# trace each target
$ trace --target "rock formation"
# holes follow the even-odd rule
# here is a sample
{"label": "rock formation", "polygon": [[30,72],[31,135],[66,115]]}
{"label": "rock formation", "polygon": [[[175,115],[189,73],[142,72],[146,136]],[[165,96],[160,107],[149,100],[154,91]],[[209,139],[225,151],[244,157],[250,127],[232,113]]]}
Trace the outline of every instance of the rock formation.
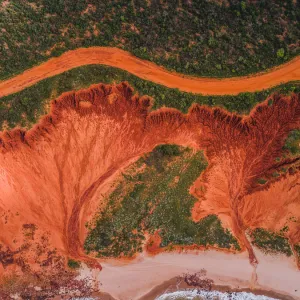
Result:
{"label": "rock formation", "polygon": [[[219,215],[227,227],[231,228],[243,248],[248,250],[251,262],[256,263],[255,255],[245,233],[246,229],[261,226],[268,229],[277,229],[292,215],[298,218],[289,231],[289,237],[293,243],[299,242],[300,198],[300,176],[297,167],[298,158],[275,161],[276,157],[280,156],[286,137],[291,130],[300,127],[300,95],[285,97],[275,95],[253,109],[249,116],[243,117],[218,109],[193,104],[187,116],[176,110],[163,108],[150,113],[152,101],[149,97],[134,95],[127,82],[114,86],[99,84],[82,91],[66,93],[53,102],[50,114],[46,116],[33,128],[27,132],[19,129],[0,133],[0,242],[14,250],[18,245],[23,224],[33,224],[41,230],[51,232],[51,243],[63,253],[75,258],[86,259],[82,246],[86,233],[85,224],[93,215],[97,208],[102,187],[120,171],[145,153],[150,151],[158,144],[172,143],[203,150],[210,165],[189,190],[199,199],[192,211],[193,220],[198,221],[203,217],[212,213]],[[295,166],[291,172],[262,188],[257,185],[257,179],[263,176],[268,176],[282,166]]]}

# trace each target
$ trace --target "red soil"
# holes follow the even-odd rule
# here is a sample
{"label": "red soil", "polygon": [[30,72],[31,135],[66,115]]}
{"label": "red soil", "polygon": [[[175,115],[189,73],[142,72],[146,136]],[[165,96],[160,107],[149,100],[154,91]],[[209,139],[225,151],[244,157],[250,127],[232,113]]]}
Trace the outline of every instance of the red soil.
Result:
{"label": "red soil", "polygon": [[[291,214],[300,218],[300,201],[299,192],[300,176],[298,170],[260,191],[255,183],[257,179],[281,166],[296,163],[289,160],[274,163],[274,158],[278,156],[290,130],[300,127],[300,94],[287,97],[273,96],[273,105],[268,105],[268,100],[254,109],[249,116],[243,118],[215,108],[193,105],[187,115],[173,109],[161,109],[150,114],[151,98],[134,96],[133,91],[126,83],[117,86],[97,85],[83,91],[66,93],[52,103],[52,112],[32,129],[28,131],[14,130],[0,134],[0,241],[12,249],[17,248],[19,234],[23,224],[35,224],[39,229],[51,232],[51,243],[62,252],[76,258],[85,259],[82,246],[86,233],[84,225],[93,216],[104,184],[121,170],[144,153],[152,150],[156,145],[164,143],[173,143],[204,150],[210,165],[191,188],[191,192],[199,199],[192,212],[193,219],[197,221],[208,214],[215,213],[231,228],[243,247],[247,247],[252,263],[256,261],[252,248],[245,235],[246,228],[260,226],[272,229],[279,227],[278,219],[282,224]],[[299,220],[291,228],[288,234],[293,243],[300,241],[299,230]],[[277,223],[273,217],[273,213],[277,213]]]}
{"label": "red soil", "polygon": [[299,168],[275,182],[275,180],[263,190],[257,185],[257,180],[262,177],[271,177],[271,174],[283,167],[295,166],[300,159],[300,157],[293,159],[284,159],[276,163],[275,158],[280,157],[285,140],[290,130],[300,127],[300,94],[285,98],[278,96],[274,96],[254,108],[249,116],[243,118],[239,116],[229,114],[218,109],[212,111],[196,106],[190,110],[190,118],[202,131],[198,143],[200,147],[206,149],[206,154],[209,166],[192,187],[191,191],[199,200],[194,207],[192,214],[194,222],[211,213],[217,213],[227,223],[241,243],[249,252],[250,260],[255,263],[256,259],[251,246],[245,235],[245,230],[250,227],[261,227],[274,230],[280,230],[288,221],[289,217],[294,216],[297,220],[290,228],[288,235],[295,242],[299,242],[300,216],[300,179]]}
{"label": "red soil", "polygon": [[19,75],[7,80],[0,82],[0,97],[8,95],[17,92],[38,82],[43,79],[56,75],[76,67],[92,64],[101,64],[119,68],[127,71],[141,78],[172,88],[177,88],[183,91],[211,95],[237,94],[243,92],[252,92],[272,87],[289,81],[300,80],[300,58],[298,57],[288,63],[284,64],[265,73],[260,73],[255,76],[226,79],[200,78],[186,76],[182,74],[173,73],[148,61],[142,60],[121,49],[105,47],[93,47],[89,48],[81,48],[67,52],[59,57],[53,58],[48,61],[30,69]]}
{"label": "red soil", "polygon": [[[0,216],[0,241],[14,249],[18,245],[13,241],[20,231],[24,223],[36,224],[38,228],[52,233],[52,243],[61,250],[76,258],[84,256],[82,246],[85,233],[85,223],[91,217],[97,206],[102,187],[109,178],[143,154],[150,151],[158,144],[171,141],[191,146],[191,133],[184,134],[186,126],[184,122],[185,118],[179,112],[171,110],[161,110],[155,113],[149,114],[148,109],[151,104],[151,99],[144,97],[132,96],[132,90],[125,83],[114,87],[99,85],[83,91],[67,93],[52,103],[52,109],[51,114],[43,118],[39,124],[27,132],[18,129],[1,133],[0,138]],[[79,105],[83,101],[91,103],[90,107]],[[167,125],[161,128],[162,122]]]}

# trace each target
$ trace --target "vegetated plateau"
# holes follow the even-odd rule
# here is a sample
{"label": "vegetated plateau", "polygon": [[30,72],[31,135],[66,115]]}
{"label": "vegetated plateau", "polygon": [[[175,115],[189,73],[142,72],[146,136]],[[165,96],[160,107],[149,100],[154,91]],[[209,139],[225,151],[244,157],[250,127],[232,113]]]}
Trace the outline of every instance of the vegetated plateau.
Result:
{"label": "vegetated plateau", "polygon": [[0,79],[8,78],[54,56],[60,55],[68,50],[81,47],[100,46],[108,46],[121,48],[141,58],[149,60],[178,72],[202,76],[229,77],[261,71],[282,63],[298,55],[300,50],[299,39],[299,1],[286,0],[266,1],[235,0],[217,1],[205,1],[201,0],[183,1],[136,0],[132,1],[120,0],[111,0],[103,2],[95,0],[71,0],[55,2],[50,0],[38,0],[24,1],[10,0],[5,2],[0,8],[0,53],[1,57],[0,70]]}

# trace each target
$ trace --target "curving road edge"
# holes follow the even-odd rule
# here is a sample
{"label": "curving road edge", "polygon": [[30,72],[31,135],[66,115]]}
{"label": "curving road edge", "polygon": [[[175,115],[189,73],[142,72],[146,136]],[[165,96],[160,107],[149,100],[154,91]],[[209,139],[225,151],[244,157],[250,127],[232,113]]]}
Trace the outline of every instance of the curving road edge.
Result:
{"label": "curving road edge", "polygon": [[171,88],[177,88],[182,91],[202,94],[207,95],[224,95],[228,94],[235,95],[244,92],[252,92],[261,90],[292,81],[300,80],[300,56],[287,63],[266,72],[247,77],[240,77],[223,79],[211,78],[198,78],[168,71],[164,68],[145,60],[140,59],[123,50],[117,48],[103,47],[92,47],[88,48],[81,48],[69,51],[58,57],[53,58],[39,65],[27,70],[23,73],[7,80],[0,81],[0,97],[15,93],[35,84],[43,79],[51,77],[80,66],[95,64],[101,64],[125,70],[143,79],[151,81],[165,86]]}

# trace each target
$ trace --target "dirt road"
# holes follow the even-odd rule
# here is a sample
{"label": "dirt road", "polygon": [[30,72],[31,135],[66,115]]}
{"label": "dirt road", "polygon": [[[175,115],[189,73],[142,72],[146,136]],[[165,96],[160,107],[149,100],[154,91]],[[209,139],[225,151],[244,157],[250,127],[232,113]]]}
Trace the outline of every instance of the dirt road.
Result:
{"label": "dirt road", "polygon": [[189,77],[178,73],[173,73],[148,61],[142,60],[121,49],[104,47],[93,47],[89,48],[81,48],[67,52],[59,57],[53,58],[42,64],[32,68],[19,75],[7,80],[0,82],[0,97],[8,95],[22,90],[27,87],[31,86],[43,79],[51,77],[77,67],[92,64],[101,64],[119,68],[127,71],[141,78],[172,88],[177,88],[182,91],[210,95],[221,95],[230,94],[235,95],[242,92],[252,92],[264,89],[294,80],[300,80],[300,57],[297,57],[293,60],[276,68],[272,69],[265,73],[260,73],[250,77],[245,77],[222,79]]}

